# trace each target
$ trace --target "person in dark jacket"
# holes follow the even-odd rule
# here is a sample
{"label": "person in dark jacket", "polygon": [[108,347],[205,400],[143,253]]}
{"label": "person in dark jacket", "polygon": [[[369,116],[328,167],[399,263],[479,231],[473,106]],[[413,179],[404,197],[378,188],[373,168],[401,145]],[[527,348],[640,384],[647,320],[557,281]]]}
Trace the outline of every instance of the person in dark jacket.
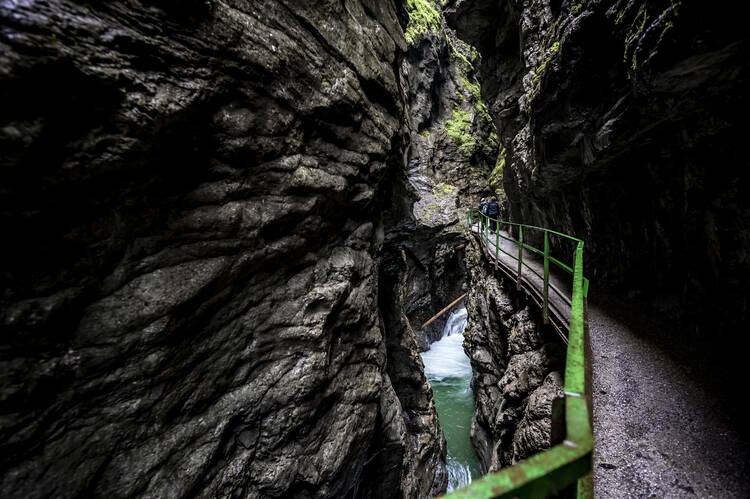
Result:
{"label": "person in dark jacket", "polygon": [[481,198],[479,204],[479,214],[480,212],[479,221],[479,225],[480,231],[483,227],[484,223],[484,217],[480,216],[482,215],[486,215],[486,208],[488,200],[485,198]]}
{"label": "person in dark jacket", "polygon": [[496,197],[492,197],[490,201],[486,205],[486,214],[490,219],[490,229],[495,232],[497,225],[497,219],[499,215],[499,204]]}

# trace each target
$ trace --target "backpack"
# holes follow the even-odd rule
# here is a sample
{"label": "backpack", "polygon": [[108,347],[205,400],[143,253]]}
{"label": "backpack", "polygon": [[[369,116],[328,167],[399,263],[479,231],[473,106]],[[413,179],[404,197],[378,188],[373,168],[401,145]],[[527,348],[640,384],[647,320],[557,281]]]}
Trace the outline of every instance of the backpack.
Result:
{"label": "backpack", "polygon": [[495,217],[498,215],[499,211],[499,206],[497,202],[489,202],[486,207],[486,211],[488,216]]}

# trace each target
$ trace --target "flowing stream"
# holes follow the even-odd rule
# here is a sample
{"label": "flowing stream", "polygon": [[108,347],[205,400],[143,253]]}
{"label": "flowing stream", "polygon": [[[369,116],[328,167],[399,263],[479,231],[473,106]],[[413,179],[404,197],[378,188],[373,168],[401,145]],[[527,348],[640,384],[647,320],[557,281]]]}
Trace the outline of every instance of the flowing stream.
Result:
{"label": "flowing stream", "polygon": [[467,322],[467,312],[465,308],[460,308],[451,313],[444,329],[442,338],[432,344],[430,350],[421,354],[425,369],[425,373],[431,385],[438,414],[446,438],[448,457],[447,461],[449,478],[448,491],[470,483],[472,479],[481,475],[480,464],[470,441],[470,429],[474,406],[474,400],[470,385],[472,373],[470,362],[463,349],[463,335]]}

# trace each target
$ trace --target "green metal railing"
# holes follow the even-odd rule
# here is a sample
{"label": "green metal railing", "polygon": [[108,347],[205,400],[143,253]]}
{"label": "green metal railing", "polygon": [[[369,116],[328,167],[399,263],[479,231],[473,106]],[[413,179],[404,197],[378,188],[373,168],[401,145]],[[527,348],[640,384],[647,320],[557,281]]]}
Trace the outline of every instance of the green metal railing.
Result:
{"label": "green metal railing", "polygon": [[[469,227],[473,229],[476,223],[482,244],[499,261],[501,252],[509,256],[518,263],[515,278],[520,289],[524,270],[528,269],[543,280],[543,297],[542,304],[544,320],[549,321],[549,291],[552,287],[562,296],[562,292],[550,282],[550,263],[572,275],[569,318],[567,326],[567,351],[564,387],[564,423],[565,436],[560,443],[512,466],[487,475],[448,495],[449,499],[474,498],[536,498],[559,494],[570,495],[580,498],[593,497],[591,474],[593,439],[591,418],[590,361],[585,313],[585,302],[588,290],[588,283],[583,274],[583,240],[549,229],[494,219],[475,211],[469,211],[468,216]],[[550,255],[550,237],[556,237],[575,243],[574,258],[571,266]],[[524,261],[524,250],[543,258],[543,271],[541,275]],[[524,232],[542,231],[543,250],[524,242]],[[515,255],[501,248],[501,239],[513,242],[518,247]],[[518,235],[516,240],[511,235],[514,228]],[[507,235],[500,227],[507,227]]]}

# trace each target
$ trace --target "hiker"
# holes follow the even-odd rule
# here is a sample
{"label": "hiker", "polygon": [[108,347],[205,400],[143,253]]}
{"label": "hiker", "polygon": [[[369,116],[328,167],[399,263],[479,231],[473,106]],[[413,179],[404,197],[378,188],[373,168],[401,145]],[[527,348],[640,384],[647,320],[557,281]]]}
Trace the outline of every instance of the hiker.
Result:
{"label": "hiker", "polygon": [[488,200],[485,198],[481,198],[479,203],[478,210],[480,214],[479,219],[479,225],[480,231],[483,227],[485,222],[483,216],[486,212],[486,207]]}
{"label": "hiker", "polygon": [[495,231],[497,227],[497,219],[499,215],[499,205],[496,197],[493,196],[490,201],[486,203],[485,210],[486,208],[486,214],[490,219],[490,230]]}

